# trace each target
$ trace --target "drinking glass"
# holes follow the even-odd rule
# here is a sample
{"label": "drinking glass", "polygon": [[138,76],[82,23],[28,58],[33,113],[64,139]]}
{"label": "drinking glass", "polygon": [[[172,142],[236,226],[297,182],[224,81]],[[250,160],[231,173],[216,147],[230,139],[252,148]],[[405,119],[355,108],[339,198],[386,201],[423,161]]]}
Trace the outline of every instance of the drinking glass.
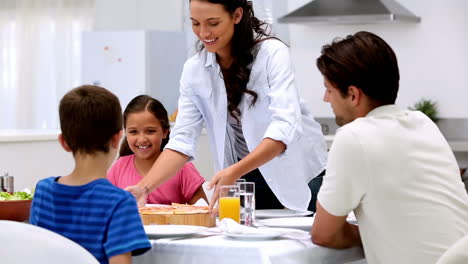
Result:
{"label": "drinking glass", "polygon": [[224,185],[220,186],[219,197],[219,218],[220,222],[223,218],[230,218],[234,220],[240,224],[240,205],[239,190],[239,186],[235,185]]}
{"label": "drinking glass", "polygon": [[240,208],[240,223],[248,226],[252,226],[255,220],[255,182],[239,182],[235,184],[239,185]]}

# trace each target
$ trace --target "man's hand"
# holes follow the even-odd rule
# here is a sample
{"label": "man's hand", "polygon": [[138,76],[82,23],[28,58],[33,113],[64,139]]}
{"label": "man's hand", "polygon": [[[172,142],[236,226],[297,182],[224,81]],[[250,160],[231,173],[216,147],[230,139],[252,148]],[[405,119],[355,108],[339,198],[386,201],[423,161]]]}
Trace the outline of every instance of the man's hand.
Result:
{"label": "man's hand", "polygon": [[141,187],[138,185],[132,185],[134,186],[129,186],[125,188],[125,190],[133,194],[135,197],[136,198],[138,207],[144,207],[147,202],[147,194],[148,196],[146,189]]}
{"label": "man's hand", "polygon": [[361,241],[358,226],[351,224],[346,221],[347,216],[335,216],[326,211],[321,205],[319,201],[317,201],[317,210],[314,216],[314,222],[311,231],[312,242],[315,244],[327,247],[341,249],[361,245]]}

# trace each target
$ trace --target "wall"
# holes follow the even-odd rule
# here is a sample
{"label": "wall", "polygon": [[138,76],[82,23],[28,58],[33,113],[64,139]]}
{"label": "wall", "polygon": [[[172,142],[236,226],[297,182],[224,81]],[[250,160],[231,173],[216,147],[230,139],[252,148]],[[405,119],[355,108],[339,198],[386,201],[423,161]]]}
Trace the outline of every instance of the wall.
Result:
{"label": "wall", "polygon": [[[396,103],[404,107],[412,105],[422,97],[437,100],[442,118],[468,118],[468,108],[464,106],[468,93],[468,48],[468,18],[465,14],[468,9],[468,1],[462,0],[441,1],[435,0],[396,0],[402,5],[423,19],[420,24],[345,25],[322,25],[288,24],[289,32],[289,40],[282,24],[280,27],[280,36],[290,43],[293,62],[296,69],[298,85],[302,95],[309,103],[312,111],[316,117],[334,117],[329,105],[322,102],[323,92],[323,80],[315,65],[315,60],[320,54],[321,46],[338,36],[342,37],[363,30],[374,32],[384,38],[394,49],[398,57],[401,75],[400,92]],[[155,0],[96,0],[94,30],[124,30],[145,29],[182,31],[186,20],[186,0],[159,1]],[[284,9],[284,2],[287,2],[287,8],[290,12],[311,0],[274,0],[274,8]],[[266,0],[254,0],[254,5],[258,4],[260,8],[270,6]],[[274,9],[274,17],[278,15]],[[186,30],[191,28],[186,26]]]}
{"label": "wall", "polygon": [[151,30],[174,31],[181,31],[183,28],[183,4],[185,0],[100,0],[96,0],[94,30],[102,30],[106,31],[117,30]]}
{"label": "wall", "polygon": [[[57,139],[59,131],[48,131],[44,132],[30,131],[23,131],[16,133],[0,133],[0,176],[7,172],[15,177],[15,189],[20,190],[27,188],[31,189],[35,187],[36,183],[41,179],[52,176],[63,176],[71,173],[74,167],[74,162],[72,154],[63,150]],[[208,145],[208,137],[204,132],[199,140],[199,146],[194,163],[199,172],[208,181],[213,175],[213,164],[210,151]]]}
{"label": "wall", "polygon": [[[20,136],[18,140],[8,136],[2,136],[0,133],[0,176],[7,172],[15,177],[15,190],[19,191],[25,188],[31,189],[35,187],[36,183],[41,179],[52,176],[62,176],[71,172],[73,168],[73,161],[72,154],[64,151],[58,142],[57,138],[58,132],[50,132],[40,133],[32,132],[27,135]],[[36,138],[40,135],[40,139]]]}
{"label": "wall", "polygon": [[[308,101],[314,115],[318,117],[334,117],[330,107],[322,101],[324,88],[322,78],[315,66],[315,59],[319,56],[321,46],[330,42],[335,36],[343,36],[361,30],[367,30],[377,33],[390,43],[398,56],[401,73],[401,89],[397,103],[405,107],[412,104],[422,96],[438,100],[442,117],[451,118],[468,118],[468,109],[465,103],[468,93],[468,77],[466,77],[468,68],[468,16],[463,15],[468,9],[468,1],[462,0],[441,1],[397,0],[404,6],[422,18],[421,24],[385,25],[351,25],[347,26],[321,25],[288,25],[292,58],[296,69],[298,82],[302,96]],[[95,30],[133,30],[138,29],[179,31],[183,29],[184,0],[97,0]],[[73,162],[70,154],[63,151],[55,140],[41,142],[0,142],[0,174],[7,170],[16,177],[18,188],[33,187],[38,179],[53,175],[63,175],[70,172]],[[206,135],[200,138],[199,151],[195,164],[205,178],[210,179],[213,175],[212,161]],[[309,1],[307,0],[288,0],[288,10],[292,10]],[[468,167],[468,153],[458,153],[464,161],[463,165]]]}
{"label": "wall", "polygon": [[[0,176],[7,172],[15,177],[15,184],[17,191],[26,188],[33,188],[40,179],[51,176],[65,175],[71,172],[74,166],[74,162],[71,154],[64,151],[56,140],[58,131],[0,131]],[[96,0],[94,31],[122,31],[145,30],[174,31],[183,31],[183,13],[185,0],[107,0]],[[194,163],[202,175],[208,180],[213,176],[213,165],[206,134],[202,134],[199,142],[197,158]]]}
{"label": "wall", "polygon": [[[468,25],[468,1],[462,0],[443,1],[433,0],[396,0],[402,5],[423,19],[420,24],[341,25],[323,25],[289,24],[292,57],[296,70],[298,84],[302,95],[309,102],[312,112],[316,117],[334,117],[331,108],[322,101],[324,89],[322,77],[315,65],[315,60],[319,56],[322,45],[329,43],[336,37],[343,37],[361,30],[365,30],[378,34],[392,46],[398,58],[401,78],[399,95],[396,103],[404,107],[412,105],[422,97],[433,99],[438,102],[441,117],[450,118],[468,118],[468,108],[466,104],[468,96]],[[288,0],[288,10],[291,11],[310,1],[308,0]]]}

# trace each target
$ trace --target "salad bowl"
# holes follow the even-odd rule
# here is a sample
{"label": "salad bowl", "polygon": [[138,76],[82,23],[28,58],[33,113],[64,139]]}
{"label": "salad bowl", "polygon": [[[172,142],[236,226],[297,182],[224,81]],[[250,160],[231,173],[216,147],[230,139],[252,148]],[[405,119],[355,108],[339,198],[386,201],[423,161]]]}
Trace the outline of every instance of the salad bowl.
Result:
{"label": "salad bowl", "polygon": [[0,220],[5,220],[18,221],[22,222],[28,220],[30,214],[31,202],[32,204],[31,196],[21,195],[11,194],[0,192]]}

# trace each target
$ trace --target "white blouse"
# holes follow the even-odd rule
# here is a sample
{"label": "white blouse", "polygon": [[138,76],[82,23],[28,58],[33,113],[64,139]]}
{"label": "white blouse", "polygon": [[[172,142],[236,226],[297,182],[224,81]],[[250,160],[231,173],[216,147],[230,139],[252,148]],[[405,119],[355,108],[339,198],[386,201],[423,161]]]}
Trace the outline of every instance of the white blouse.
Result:
{"label": "white blouse", "polygon": [[[285,207],[296,210],[306,210],[311,196],[307,183],[325,169],[327,152],[325,140],[318,123],[314,120],[305,106],[300,100],[290,59],[288,47],[283,43],[275,39],[271,39],[260,42],[258,46],[257,55],[252,65],[250,78],[246,88],[257,93],[258,97],[254,106],[250,107],[252,96],[248,94],[243,95],[242,101],[239,105],[242,115],[241,119],[243,132],[250,153],[265,138],[270,138],[284,143],[288,147],[282,154],[259,168],[266,181],[279,200]],[[182,153],[193,159],[196,152],[196,145],[204,124],[210,140],[211,149],[214,157],[216,172],[224,168],[225,151],[233,152],[231,148],[225,150],[225,143],[227,120],[227,101],[226,90],[220,67],[217,62],[215,54],[203,50],[185,62],[180,82],[180,92],[178,114],[176,123],[170,134],[171,138],[166,147]]]}

